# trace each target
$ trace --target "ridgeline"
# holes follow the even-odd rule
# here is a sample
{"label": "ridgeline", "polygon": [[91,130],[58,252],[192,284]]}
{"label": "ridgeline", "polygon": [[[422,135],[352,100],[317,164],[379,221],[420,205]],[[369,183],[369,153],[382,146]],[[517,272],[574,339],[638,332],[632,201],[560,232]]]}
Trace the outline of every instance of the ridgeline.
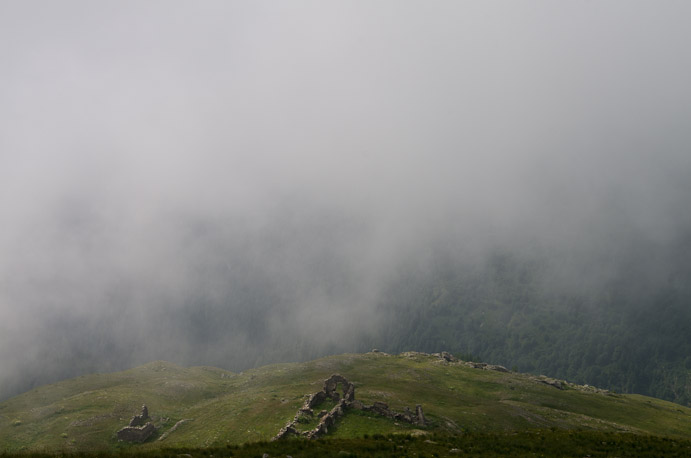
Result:
{"label": "ridgeline", "polygon": [[[557,442],[585,434],[592,439],[608,436],[612,442],[673,441],[675,447],[686,447],[683,439],[691,436],[691,409],[673,403],[639,395],[625,395],[553,379],[512,372],[498,366],[457,360],[449,354],[403,353],[395,356],[375,351],[365,354],[345,354],[303,363],[279,364],[253,369],[237,374],[211,367],[185,368],[159,361],[122,372],[84,376],[31,390],[0,404],[0,453],[33,452],[113,452],[138,454],[170,449],[237,450],[242,443],[266,443],[294,419],[310,395],[318,393],[333,374],[342,374],[357,392],[357,402],[365,407],[386,405],[392,415],[383,415],[375,409],[346,407],[317,442],[359,439],[367,443],[377,438],[406,438],[408,446],[426,440],[438,443],[496,434],[497,445],[509,434],[550,436]],[[118,440],[116,432],[127,425],[146,403],[149,420],[157,429],[144,443],[134,443]],[[399,421],[395,416],[419,404],[424,410],[424,422]],[[328,411],[338,405],[338,399],[323,398],[313,404],[313,412]],[[295,424],[306,432],[320,424],[316,414],[299,419]],[[282,439],[293,448],[303,439]],[[270,443],[272,449],[280,446],[281,440]],[[305,450],[316,449],[317,445],[304,445]]]}

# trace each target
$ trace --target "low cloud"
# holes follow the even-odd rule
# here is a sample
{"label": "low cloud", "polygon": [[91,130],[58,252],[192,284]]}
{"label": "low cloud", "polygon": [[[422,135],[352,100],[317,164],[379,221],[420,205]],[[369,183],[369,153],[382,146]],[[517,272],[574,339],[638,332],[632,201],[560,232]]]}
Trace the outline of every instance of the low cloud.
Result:
{"label": "low cloud", "polygon": [[298,2],[288,4],[207,2],[196,6],[180,2],[126,2],[114,7],[70,0],[57,6],[46,2],[5,2],[0,12],[0,178],[0,398],[45,382],[92,371],[113,370],[159,358],[186,364],[215,364],[236,370],[271,361],[311,357],[334,351],[356,351],[376,340],[382,296],[403,271],[428,268],[439,253],[477,264],[499,247],[518,253],[543,253],[550,263],[553,284],[567,289],[599,284],[631,263],[643,264],[637,277],[666,282],[680,262],[674,249],[689,240],[689,140],[691,64],[686,56],[688,5],[677,1],[658,5],[630,1],[556,6],[548,2],[476,4],[397,2],[371,4]]}

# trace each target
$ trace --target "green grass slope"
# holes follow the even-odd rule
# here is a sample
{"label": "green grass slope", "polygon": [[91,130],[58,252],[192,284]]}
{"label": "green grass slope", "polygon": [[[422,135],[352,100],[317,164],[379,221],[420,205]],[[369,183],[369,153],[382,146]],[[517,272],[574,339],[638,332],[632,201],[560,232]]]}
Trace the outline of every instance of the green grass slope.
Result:
{"label": "green grass slope", "polygon": [[[396,433],[416,435],[422,434],[495,433],[542,430],[587,430],[605,433],[621,432],[682,438],[691,437],[691,409],[668,402],[642,396],[599,392],[569,385],[562,391],[526,375],[471,368],[461,363],[448,363],[438,357],[415,354],[392,356],[380,353],[333,355],[307,363],[271,365],[235,374],[217,368],[203,367],[184,368],[165,362],[156,362],[118,373],[89,375],[38,388],[0,403],[0,452],[31,451],[142,451],[174,447],[205,448],[268,440],[295,414],[307,395],[320,390],[324,379],[335,373],[342,374],[356,385],[356,398],[367,404],[383,400],[395,411],[421,404],[430,425],[422,428],[351,410],[328,435],[334,439]],[[145,402],[158,430],[157,434],[144,444],[129,444],[117,441],[115,434]],[[178,421],[187,419],[174,430],[169,432]]]}

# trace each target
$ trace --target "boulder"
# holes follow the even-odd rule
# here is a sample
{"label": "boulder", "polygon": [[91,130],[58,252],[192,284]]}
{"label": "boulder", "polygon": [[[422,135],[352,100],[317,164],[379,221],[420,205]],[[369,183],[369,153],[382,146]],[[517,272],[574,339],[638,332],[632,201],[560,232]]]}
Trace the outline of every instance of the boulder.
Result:
{"label": "boulder", "polygon": [[440,355],[441,358],[448,362],[455,362],[458,360],[453,355],[447,352],[443,351]]}

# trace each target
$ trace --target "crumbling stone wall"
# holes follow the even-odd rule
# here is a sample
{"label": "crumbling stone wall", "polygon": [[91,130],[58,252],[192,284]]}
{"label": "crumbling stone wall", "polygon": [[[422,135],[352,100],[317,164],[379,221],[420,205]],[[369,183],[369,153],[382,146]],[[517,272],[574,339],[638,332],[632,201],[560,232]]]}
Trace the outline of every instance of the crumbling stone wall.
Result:
{"label": "crumbling stone wall", "polygon": [[390,409],[386,403],[377,401],[373,405],[369,406],[365,405],[361,405],[360,410],[373,412],[382,416],[396,420],[418,425],[421,426],[425,426],[426,422],[421,404],[416,405],[416,411],[412,412],[407,406],[403,412],[397,412]]}
{"label": "crumbling stone wall", "polygon": [[174,424],[172,428],[171,428],[160,436],[157,441],[162,441],[166,439],[170,434],[177,430],[177,428],[181,426],[183,424],[190,421],[193,421],[193,419],[182,419]]}
{"label": "crumbling stone wall", "polygon": [[340,397],[337,391],[337,387],[339,383],[343,385],[343,398],[348,404],[354,400],[354,385],[342,376],[334,373],[329,379],[325,380],[322,392],[324,392],[327,398],[333,399],[335,401],[339,401]]}
{"label": "crumbling stone wall", "polygon": [[117,432],[117,436],[118,440],[130,442],[135,442],[140,443],[146,441],[155,431],[155,426],[150,421],[144,425],[135,427],[128,426],[121,429]]}
{"label": "crumbling stone wall", "polygon": [[124,427],[117,432],[117,436],[118,440],[141,443],[145,441],[154,433],[156,429],[153,423],[149,421],[148,408],[143,404],[141,414],[133,416],[128,426]]}
{"label": "crumbling stone wall", "polygon": [[[272,440],[282,439],[290,435],[301,435],[309,439],[314,439],[327,434],[330,427],[335,424],[336,420],[344,415],[345,411],[349,408],[373,412],[393,419],[423,426],[426,424],[421,405],[417,405],[415,415],[407,407],[404,413],[399,413],[390,409],[386,403],[376,401],[373,405],[368,406],[355,399],[355,386],[344,377],[339,374],[335,374],[325,380],[322,391],[309,395],[303,406],[298,411],[293,419],[286,424]],[[314,413],[312,409],[328,398],[336,401],[337,405],[327,412],[319,412],[320,421],[315,429],[308,431],[300,432],[296,426],[300,418],[304,416],[312,417]],[[343,396],[339,394],[337,390],[338,384],[343,385]]]}
{"label": "crumbling stone wall", "polygon": [[143,404],[141,413],[142,414],[133,416],[131,420],[130,421],[129,426],[135,427],[139,426],[143,426],[147,421],[149,419],[148,410],[147,406]]}

